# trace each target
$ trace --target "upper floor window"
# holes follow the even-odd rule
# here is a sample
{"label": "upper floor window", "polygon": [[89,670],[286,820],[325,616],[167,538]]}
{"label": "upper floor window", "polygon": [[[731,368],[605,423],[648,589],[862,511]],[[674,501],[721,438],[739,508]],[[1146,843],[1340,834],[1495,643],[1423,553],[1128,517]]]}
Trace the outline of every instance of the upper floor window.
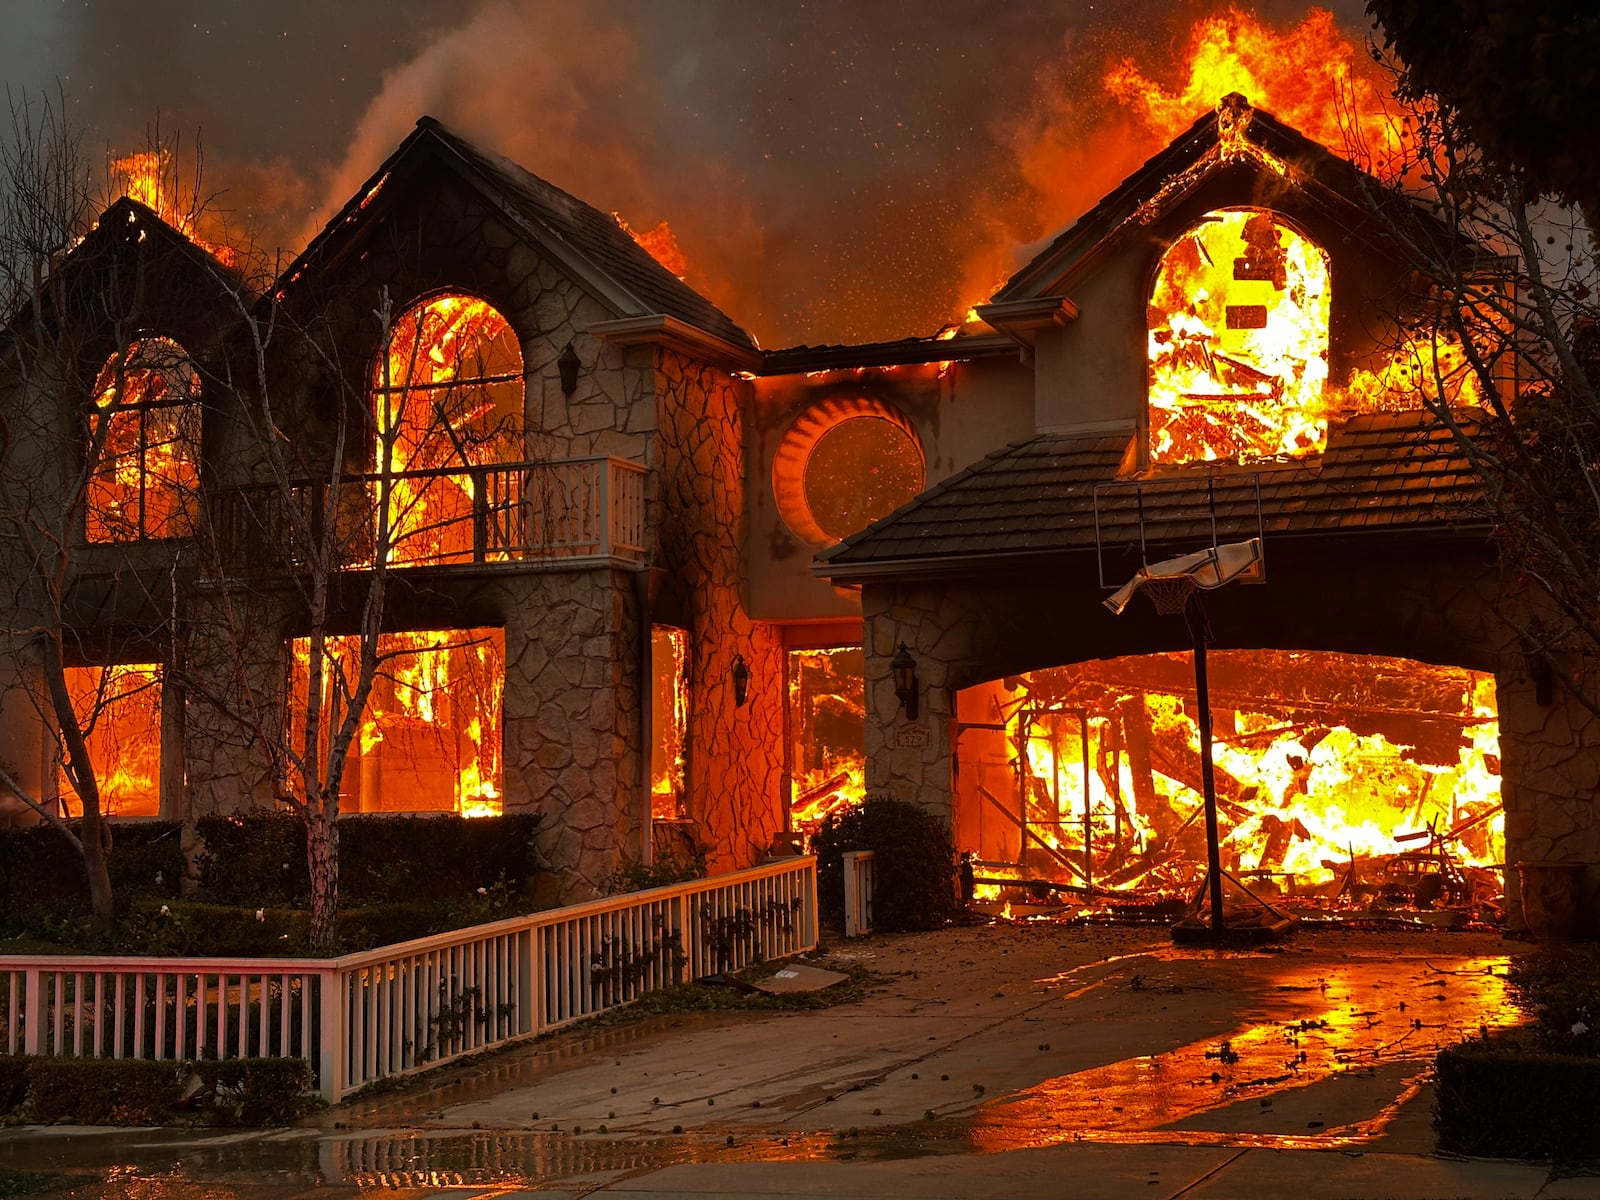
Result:
{"label": "upper floor window", "polygon": [[199,374],[189,356],[178,343],[164,337],[141,339],[108,360],[97,378],[91,415],[91,445],[99,447],[90,466],[86,492],[86,537],[90,542],[111,543],[189,536],[194,531],[198,509],[201,410]]}
{"label": "upper floor window", "polygon": [[1323,393],[1328,378],[1330,279],[1328,256],[1319,246],[1274,214],[1260,209],[1230,209],[1211,212],[1172,243],[1159,262],[1147,312],[1149,366],[1148,451],[1151,464],[1298,458],[1322,452],[1327,426]]}
{"label": "upper floor window", "polygon": [[474,540],[474,502],[502,511],[510,499],[498,493],[516,486],[514,480],[475,475],[464,469],[523,460],[524,367],[518,338],[506,318],[484,300],[448,293],[414,305],[397,319],[374,371],[373,390],[376,436],[373,469],[390,474],[388,557],[394,565],[472,561]]}

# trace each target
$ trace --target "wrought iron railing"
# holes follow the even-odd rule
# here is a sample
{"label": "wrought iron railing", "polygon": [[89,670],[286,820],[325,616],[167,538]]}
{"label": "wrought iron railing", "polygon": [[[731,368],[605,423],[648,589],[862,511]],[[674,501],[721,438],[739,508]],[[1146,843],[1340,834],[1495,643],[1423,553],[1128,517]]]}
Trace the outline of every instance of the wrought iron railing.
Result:
{"label": "wrought iron railing", "polygon": [[593,559],[643,560],[645,544],[645,466],[627,459],[596,457],[406,471],[347,474],[327,479],[258,484],[214,491],[206,497],[210,522],[222,567],[230,573],[303,571],[317,547],[332,546],[338,569],[370,568],[382,544],[388,565],[402,567]]}

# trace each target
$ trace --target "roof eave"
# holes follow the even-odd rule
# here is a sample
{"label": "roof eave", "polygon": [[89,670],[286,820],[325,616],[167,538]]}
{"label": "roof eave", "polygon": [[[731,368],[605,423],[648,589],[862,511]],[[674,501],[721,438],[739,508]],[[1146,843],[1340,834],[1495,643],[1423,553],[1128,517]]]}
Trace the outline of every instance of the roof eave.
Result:
{"label": "roof eave", "polygon": [[589,324],[584,332],[613,344],[623,346],[651,344],[660,345],[733,370],[755,372],[762,366],[760,352],[736,344],[667,314],[654,313]]}

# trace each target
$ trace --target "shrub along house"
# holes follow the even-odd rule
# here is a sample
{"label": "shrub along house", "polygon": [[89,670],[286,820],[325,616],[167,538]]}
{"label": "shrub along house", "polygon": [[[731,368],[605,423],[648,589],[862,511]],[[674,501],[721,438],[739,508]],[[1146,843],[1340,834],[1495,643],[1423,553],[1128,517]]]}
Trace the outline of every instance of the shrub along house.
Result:
{"label": "shrub along house", "polygon": [[[1465,863],[1590,855],[1577,705],[1549,692],[1493,611],[1504,602],[1468,466],[1397,380],[1388,329],[1408,282],[1359,171],[1233,96],[1061,235],[952,337],[769,352],[638,246],[618,221],[424,119],[262,299],[178,281],[158,295],[203,310],[197,327],[151,296],[117,360],[152,375],[102,493],[91,489],[66,623],[86,691],[108,676],[135,681],[96,730],[116,768],[107,796],[118,814],[183,817],[271,804],[285,782],[262,747],[304,708],[308,632],[356,633],[381,560],[385,667],[341,789],[344,812],[538,811],[564,899],[587,895],[622,861],[695,844],[718,870],[757,862],[777,840],[869,787],[929,806],[992,874],[1076,885],[1181,886],[1194,872],[1195,750],[1181,661],[1186,629],[1135,608],[1115,619],[1098,602],[1137,565],[1140,502],[1174,517],[1148,543],[1180,548],[1263,533],[1268,582],[1234,588],[1211,604],[1227,846],[1234,868],[1309,883],[1333,861],[1391,855],[1431,826]],[[25,782],[75,810],[29,690],[30,624],[16,620],[4,752]],[[138,265],[184,255],[209,280],[227,275],[141,207],[125,201],[99,229],[148,231],[125,248]],[[318,610],[290,528],[313,512],[342,526],[350,546]],[[89,563],[106,545],[161,566],[127,601]],[[92,384],[53,416],[54,451],[69,461]],[[302,479],[273,478],[262,437],[293,446]],[[278,697],[276,714],[241,723],[236,690]],[[1103,506],[1095,487],[1138,480],[1134,502]],[[13,438],[4,470],[27,470]]]}

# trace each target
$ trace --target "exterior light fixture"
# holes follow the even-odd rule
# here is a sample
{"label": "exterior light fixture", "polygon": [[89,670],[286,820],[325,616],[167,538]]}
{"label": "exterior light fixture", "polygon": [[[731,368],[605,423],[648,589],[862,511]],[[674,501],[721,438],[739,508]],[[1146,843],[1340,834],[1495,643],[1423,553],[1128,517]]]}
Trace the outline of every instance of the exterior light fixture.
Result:
{"label": "exterior light fixture", "polygon": [[730,672],[735,707],[742,707],[746,703],[750,676],[750,670],[741,655],[736,654]]}
{"label": "exterior light fixture", "polygon": [[571,396],[576,389],[578,374],[582,364],[571,340],[569,341],[557,360],[561,390],[564,395]]}
{"label": "exterior light fixture", "polygon": [[890,664],[893,678],[894,690],[908,719],[916,721],[919,711],[918,699],[919,685],[915,661],[906,645],[901,642]]}

